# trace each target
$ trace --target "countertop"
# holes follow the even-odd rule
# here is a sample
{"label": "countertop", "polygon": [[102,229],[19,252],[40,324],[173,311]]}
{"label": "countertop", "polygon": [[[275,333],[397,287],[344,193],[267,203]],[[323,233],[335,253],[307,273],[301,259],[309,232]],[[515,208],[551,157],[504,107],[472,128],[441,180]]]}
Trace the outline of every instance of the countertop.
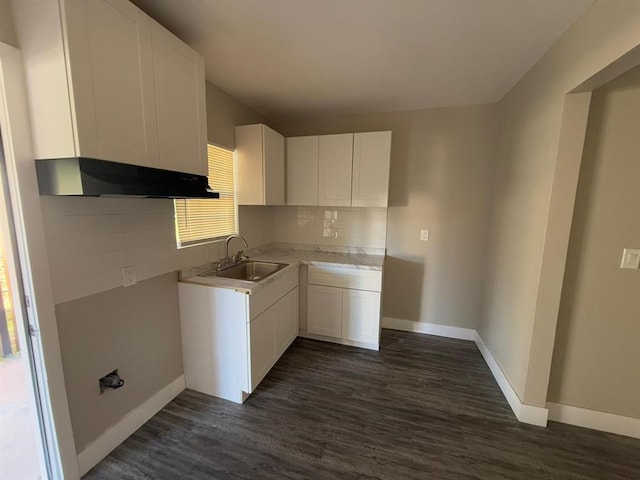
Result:
{"label": "countertop", "polygon": [[382,270],[385,256],[384,249],[367,249],[343,247],[334,249],[340,251],[328,251],[318,246],[307,246],[280,244],[270,244],[245,251],[251,260],[255,260],[289,264],[289,266],[259,282],[254,282],[216,277],[204,277],[199,275],[214,269],[214,262],[209,263],[180,271],[180,281],[186,283],[233,289],[240,292],[251,294],[275,281],[301,264],[315,264],[328,266],[375,270]]}

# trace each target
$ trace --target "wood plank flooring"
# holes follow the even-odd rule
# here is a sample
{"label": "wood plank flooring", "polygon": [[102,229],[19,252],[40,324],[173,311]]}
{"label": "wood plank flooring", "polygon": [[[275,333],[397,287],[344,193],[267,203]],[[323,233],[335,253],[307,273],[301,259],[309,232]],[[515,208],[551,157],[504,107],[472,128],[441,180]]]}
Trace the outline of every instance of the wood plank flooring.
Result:
{"label": "wood plank flooring", "polygon": [[517,422],[474,343],[383,329],[380,353],[305,339],[297,339],[244,405],[238,405],[187,389],[84,477],[88,479],[330,479],[435,479],[496,479],[629,480],[640,479],[640,440],[550,422],[547,429]]}

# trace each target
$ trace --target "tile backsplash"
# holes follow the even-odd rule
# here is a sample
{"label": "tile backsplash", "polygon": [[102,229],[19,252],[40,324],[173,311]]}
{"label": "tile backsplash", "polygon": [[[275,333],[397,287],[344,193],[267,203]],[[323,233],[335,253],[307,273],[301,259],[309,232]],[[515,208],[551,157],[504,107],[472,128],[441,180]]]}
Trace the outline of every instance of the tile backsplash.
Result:
{"label": "tile backsplash", "polygon": [[321,245],[384,248],[386,243],[387,213],[387,208],[328,207],[275,207],[275,241],[280,242]]}

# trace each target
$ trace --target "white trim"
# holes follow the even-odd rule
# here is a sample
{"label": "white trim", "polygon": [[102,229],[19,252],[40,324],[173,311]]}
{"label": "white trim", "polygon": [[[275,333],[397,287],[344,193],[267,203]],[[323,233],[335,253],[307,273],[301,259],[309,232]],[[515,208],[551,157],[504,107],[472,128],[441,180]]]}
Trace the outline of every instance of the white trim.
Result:
{"label": "white trim", "polygon": [[549,419],[555,421],[573,425],[640,439],[640,419],[576,407],[568,405],[553,403],[547,403],[547,407],[549,412]]}
{"label": "white trim", "polygon": [[520,422],[546,427],[549,411],[545,408],[523,404],[500,367],[498,363],[478,333],[476,331],[475,342],[478,348],[504,395],[515,415]]}
{"label": "white trim", "polygon": [[488,366],[517,419],[521,422],[539,426],[546,426],[549,413],[547,408],[523,404],[490,351],[475,329],[448,326],[407,320],[390,317],[383,317],[382,327],[392,329],[439,336],[450,338],[474,341]]}
{"label": "white trim", "polygon": [[428,323],[414,321],[390,317],[383,317],[382,322],[382,328],[405,331],[433,335],[444,337],[473,341],[477,332],[473,329]]}
{"label": "white trim", "polygon": [[64,379],[47,252],[34,160],[24,62],[18,49],[0,42],[0,123],[10,195],[24,292],[32,300],[26,310],[29,322],[40,332],[30,341],[40,398],[42,416],[51,470],[50,474],[53,479],[78,479],[78,467]]}
{"label": "white trim", "polygon": [[99,437],[78,454],[78,462],[81,476],[85,474],[159,411],[185,389],[185,376],[181,375],[142,404],[130,412],[117,423],[112,426]]}

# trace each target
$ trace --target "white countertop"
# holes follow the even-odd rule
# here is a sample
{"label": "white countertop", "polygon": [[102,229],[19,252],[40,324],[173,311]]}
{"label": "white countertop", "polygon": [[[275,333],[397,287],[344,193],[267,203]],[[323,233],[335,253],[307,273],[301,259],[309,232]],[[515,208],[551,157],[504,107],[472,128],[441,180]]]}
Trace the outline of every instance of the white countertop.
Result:
{"label": "white countertop", "polygon": [[365,249],[348,249],[351,251],[334,252],[322,250],[318,247],[302,249],[279,244],[270,244],[265,246],[252,249],[246,252],[251,260],[255,260],[289,264],[289,266],[258,282],[253,282],[217,277],[205,277],[200,275],[214,269],[214,261],[200,266],[182,270],[180,274],[180,281],[186,283],[232,289],[249,294],[253,293],[276,280],[300,264],[316,264],[328,266],[375,270],[382,270],[385,256],[381,254],[363,253]]}

